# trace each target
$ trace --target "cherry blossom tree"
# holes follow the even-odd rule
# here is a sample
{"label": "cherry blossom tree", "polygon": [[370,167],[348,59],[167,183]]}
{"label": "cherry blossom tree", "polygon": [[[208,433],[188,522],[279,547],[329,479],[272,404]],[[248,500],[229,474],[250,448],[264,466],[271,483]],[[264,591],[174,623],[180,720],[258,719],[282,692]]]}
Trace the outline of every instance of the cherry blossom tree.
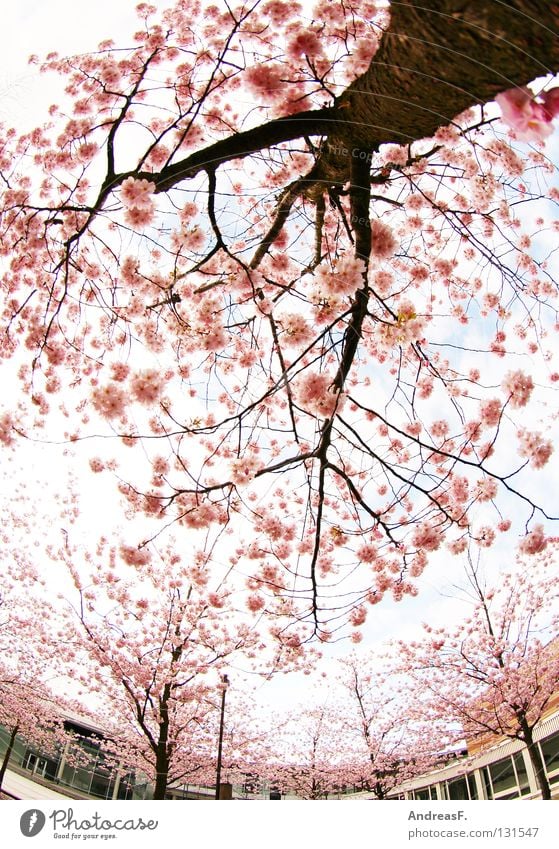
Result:
{"label": "cherry blossom tree", "polygon": [[528,551],[543,548],[555,510],[540,493],[536,476],[552,455],[552,420],[544,415],[559,375],[552,357],[556,318],[555,258],[544,237],[554,231],[558,193],[545,147],[559,104],[552,76],[559,67],[556,6],[543,0],[399,2],[390,7],[365,0],[317,0],[314,4],[265,0],[229,5],[178,1],[163,13],[141,2],[138,30],[126,43],[103,42],[92,54],[64,58],[49,54],[40,68],[60,75],[66,91],[49,110],[49,123],[23,135],[5,126],[0,137],[0,220],[3,358],[11,376],[17,372],[22,396],[3,403],[0,439],[16,453],[25,439],[59,440],[94,447],[90,471],[114,476],[131,514],[158,518],[158,535],[175,523],[203,536],[216,572],[234,569],[248,583],[248,609],[269,617],[275,638],[295,644],[350,626],[356,641],[369,609],[386,595],[412,595],[431,554],[445,546],[455,555],[472,542],[486,548],[505,532]]}
{"label": "cherry blossom tree", "polygon": [[[264,676],[297,663],[300,651],[293,650],[289,659],[279,643],[272,654],[260,638],[253,619],[245,612],[243,621],[235,609],[234,595],[223,580],[219,586],[208,586],[209,574],[195,557],[186,565],[174,551],[158,549],[156,553],[122,545],[118,550],[102,540],[95,555],[83,554],[85,564],[79,566],[79,550],[71,546],[68,537],[58,551],[50,554],[66,564],[76,588],[70,605],[63,599],[59,636],[66,641],[63,663],[67,677],[81,688],[81,695],[106,731],[105,748],[115,760],[144,773],[154,782],[154,799],[164,799],[168,785],[194,781],[201,784],[214,783],[219,721],[219,707],[224,671],[234,665]],[[227,759],[233,769],[231,741],[228,736]],[[244,744],[236,734],[237,758]]]}
{"label": "cherry blossom tree", "polygon": [[[469,573],[472,607],[469,617],[455,627],[437,628],[426,625],[424,640],[408,643],[400,641],[397,645],[401,671],[405,671],[415,685],[415,704],[419,714],[449,723],[458,722],[467,740],[480,739],[487,744],[504,737],[525,742],[543,800],[550,799],[550,788],[541,754],[534,740],[534,728],[550,707],[550,701],[559,688],[559,653],[557,639],[559,632],[558,594],[555,564],[557,545],[539,556],[535,562],[520,559],[515,570],[501,576],[497,585],[493,587],[483,580],[478,567],[472,567]],[[412,703],[410,688],[410,712]]]}
{"label": "cherry blossom tree", "polygon": [[414,719],[413,714],[407,710],[407,690],[399,688],[396,676],[387,676],[380,671],[382,665],[378,657],[371,656],[362,658],[353,656],[342,661],[343,670],[340,682],[344,692],[345,735],[350,738],[353,757],[354,782],[372,791],[376,799],[385,799],[393,788],[404,781],[428,770],[442,761],[449,742],[440,724],[430,723],[429,728]]}
{"label": "cherry blossom tree", "polygon": [[21,736],[31,745],[35,745],[46,752],[51,752],[64,745],[66,739],[61,710],[49,684],[49,659],[52,663],[52,652],[45,651],[48,645],[40,620],[38,623],[22,597],[18,597],[8,589],[8,582],[5,578],[0,603],[0,724],[8,735],[6,748],[0,767],[0,791],[8,768],[17,737]]}
{"label": "cherry blossom tree", "polygon": [[268,776],[273,786],[285,794],[291,793],[302,799],[314,800],[325,799],[347,782],[344,758],[344,747],[338,735],[339,727],[337,712],[328,704],[318,704],[313,706],[306,704],[286,717],[272,737],[273,751],[268,768]]}

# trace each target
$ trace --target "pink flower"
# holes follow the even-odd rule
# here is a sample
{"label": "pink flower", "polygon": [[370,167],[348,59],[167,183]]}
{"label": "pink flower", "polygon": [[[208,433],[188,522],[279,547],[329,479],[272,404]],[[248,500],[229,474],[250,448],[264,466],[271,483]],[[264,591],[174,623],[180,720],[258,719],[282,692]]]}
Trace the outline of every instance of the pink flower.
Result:
{"label": "pink flower", "polygon": [[164,385],[164,380],[159,373],[154,369],[139,371],[133,376],[130,382],[130,387],[133,395],[138,402],[145,404],[149,404],[158,400]]}
{"label": "pink flower", "polygon": [[135,228],[141,228],[150,224],[154,216],[154,211],[153,207],[132,207],[127,209],[124,218],[126,223]]}
{"label": "pink flower", "polygon": [[372,255],[380,260],[386,259],[394,254],[397,247],[397,242],[392,233],[390,228],[377,219],[374,219],[371,224],[372,250]]}
{"label": "pink flower", "polygon": [[351,625],[354,627],[358,627],[362,625],[366,621],[367,615],[367,611],[365,607],[361,605],[355,608],[351,611],[350,618]]}
{"label": "pink flower", "polygon": [[152,204],[152,195],[156,188],[155,184],[145,179],[138,180],[128,176],[121,185],[121,198],[123,203],[129,208],[149,208]]}
{"label": "pink flower", "polygon": [[550,135],[553,131],[551,120],[555,112],[550,111],[556,108],[556,95],[552,94],[553,90],[547,93],[548,104],[537,103],[527,87],[511,89],[497,95],[495,99],[501,110],[503,121],[516,132],[518,139],[526,141],[541,141]]}
{"label": "pink flower", "polygon": [[145,549],[140,549],[129,546],[122,545],[120,549],[120,555],[124,562],[132,566],[142,566],[148,564],[151,559],[149,552]]}
{"label": "pink flower", "polygon": [[313,57],[322,54],[322,47],[320,41],[315,33],[311,31],[303,31],[298,33],[295,37],[291,39],[287,47],[287,53],[292,59],[297,59],[302,56],[306,56]]}
{"label": "pink flower", "polygon": [[497,399],[491,399],[481,403],[480,408],[480,417],[481,421],[485,426],[494,427],[499,424],[502,408],[501,402]]}
{"label": "pink flower", "polygon": [[413,545],[427,551],[435,551],[440,547],[442,540],[442,534],[440,530],[431,526],[426,523],[422,523],[414,532],[411,539]]}
{"label": "pink flower", "polygon": [[281,340],[290,346],[299,346],[309,341],[312,337],[312,328],[302,315],[293,313],[289,313],[282,316],[279,322],[284,332]]}
{"label": "pink flower", "polygon": [[258,612],[264,607],[265,603],[263,597],[256,593],[250,595],[247,599],[247,606],[250,611],[254,613]]}
{"label": "pink flower", "polygon": [[378,552],[377,548],[369,543],[365,543],[357,549],[356,554],[360,561],[367,563],[373,563],[378,557]]}
{"label": "pink flower", "polygon": [[531,555],[539,553],[545,549],[547,545],[547,540],[544,534],[543,526],[538,524],[534,527],[533,531],[527,534],[522,540],[519,545],[519,550],[521,553]]}
{"label": "pink flower", "polygon": [[332,378],[327,374],[308,371],[298,380],[297,390],[296,394],[298,403],[305,409],[312,413],[322,417],[330,417],[335,411],[338,400],[338,396],[336,392],[332,390]]}
{"label": "pink flower", "polygon": [[231,465],[231,480],[235,485],[240,486],[245,485],[251,481],[255,476],[256,471],[262,467],[262,463],[256,455],[248,456],[248,455],[234,460]]}
{"label": "pink flower", "polygon": [[275,64],[273,65],[256,65],[248,69],[245,77],[248,88],[263,100],[275,100],[281,98],[285,93],[285,85],[282,79],[282,66]]}
{"label": "pink flower", "polygon": [[224,607],[224,601],[223,597],[218,594],[219,593],[211,592],[208,595],[208,603],[213,607],[219,609]]}
{"label": "pink flower", "polygon": [[123,389],[114,384],[110,384],[104,387],[99,387],[95,389],[92,395],[92,399],[93,405],[99,414],[108,419],[111,419],[123,415],[127,399]]}
{"label": "pink flower", "polygon": [[527,403],[534,387],[533,381],[531,377],[518,370],[518,371],[508,373],[503,380],[501,385],[503,389],[509,397],[510,406],[516,408],[524,407]]}
{"label": "pink flower", "polygon": [[520,456],[527,457],[535,468],[542,468],[548,461],[553,451],[553,443],[549,440],[545,440],[540,432],[530,432],[523,429],[521,429],[516,433],[519,440],[519,446],[518,451]]}

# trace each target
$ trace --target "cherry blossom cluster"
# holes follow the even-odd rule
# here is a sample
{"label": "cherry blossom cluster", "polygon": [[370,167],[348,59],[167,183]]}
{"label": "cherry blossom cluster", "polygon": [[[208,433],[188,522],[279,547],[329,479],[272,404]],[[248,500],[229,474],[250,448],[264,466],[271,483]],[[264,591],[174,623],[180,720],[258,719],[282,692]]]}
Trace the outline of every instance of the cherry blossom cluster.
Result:
{"label": "cherry blossom cluster", "polygon": [[553,120],[559,113],[559,87],[554,87],[543,92],[536,97],[527,86],[508,90],[497,95],[495,99],[500,108],[503,121],[512,129],[519,140],[526,141],[543,141],[551,135],[554,129]]}

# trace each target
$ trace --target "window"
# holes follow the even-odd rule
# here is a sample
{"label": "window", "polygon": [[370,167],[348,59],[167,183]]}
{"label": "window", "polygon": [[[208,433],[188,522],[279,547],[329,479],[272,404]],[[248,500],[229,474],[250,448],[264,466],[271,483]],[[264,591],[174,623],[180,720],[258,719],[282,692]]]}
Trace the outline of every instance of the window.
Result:
{"label": "window", "polygon": [[540,747],[545,764],[548,776],[553,783],[559,781],[559,734],[555,734],[540,743]]}
{"label": "window", "polygon": [[524,758],[522,752],[518,752],[513,757],[513,759],[517,775],[520,789],[522,795],[528,795],[531,791]]}
{"label": "window", "polygon": [[467,780],[465,776],[460,777],[447,782],[448,798],[452,800],[468,800],[470,797]]}
{"label": "window", "polygon": [[508,757],[489,765],[481,770],[487,799],[507,799],[520,797],[521,791],[526,793],[527,777],[524,762],[521,756],[515,755],[514,758]]}
{"label": "window", "polygon": [[475,778],[473,773],[469,773],[467,777],[468,786],[470,795],[470,799],[478,799],[478,793]]}
{"label": "window", "polygon": [[413,795],[415,799],[437,799],[436,784],[431,786],[422,788],[414,791]]}

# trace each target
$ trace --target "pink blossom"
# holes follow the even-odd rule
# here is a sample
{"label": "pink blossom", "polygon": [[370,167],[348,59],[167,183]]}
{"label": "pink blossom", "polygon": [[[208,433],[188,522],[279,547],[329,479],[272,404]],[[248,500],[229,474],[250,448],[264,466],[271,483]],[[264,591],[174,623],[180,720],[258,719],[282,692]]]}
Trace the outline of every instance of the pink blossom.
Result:
{"label": "pink blossom", "polygon": [[[501,110],[502,118],[505,123],[514,130],[518,139],[526,141],[541,141],[548,137],[554,131],[551,122],[552,114],[543,104],[536,102],[531,91],[526,87],[508,90],[497,95],[495,99]],[[549,106],[555,108],[555,97],[548,96]]]}
{"label": "pink blossom", "polygon": [[124,562],[132,566],[143,566],[150,562],[151,558],[149,553],[146,548],[141,549],[123,545],[120,549],[120,555]]}
{"label": "pink blossom", "polygon": [[289,41],[287,48],[287,53],[291,58],[296,59],[303,56],[313,57],[322,54],[322,47],[319,39],[315,33],[311,31],[302,31]]}
{"label": "pink blossom", "polygon": [[372,251],[373,256],[380,260],[386,259],[393,255],[396,249],[398,244],[390,228],[378,219],[374,219],[371,223]]}
{"label": "pink blossom", "polygon": [[132,177],[129,177],[121,183],[121,198],[124,204],[129,208],[151,208],[152,204],[152,195],[156,188],[155,184],[150,181],[144,179],[138,180]]}
{"label": "pink blossom", "polygon": [[495,537],[495,531],[491,527],[487,526],[481,526],[477,532],[474,538],[480,547],[490,547],[494,543]]}
{"label": "pink blossom", "polygon": [[491,478],[485,478],[478,481],[476,487],[476,495],[479,501],[487,501],[491,500],[496,496],[498,487],[496,481]]}
{"label": "pink blossom", "polygon": [[540,524],[534,526],[533,530],[522,539],[518,547],[520,552],[524,554],[532,555],[542,552],[547,546],[547,539],[545,536],[543,526]]}
{"label": "pink blossom", "polygon": [[277,64],[259,64],[247,69],[245,74],[245,78],[248,88],[263,100],[275,100],[281,98],[285,92],[285,85],[282,79],[283,70],[281,66]]}
{"label": "pink blossom", "polygon": [[247,601],[247,607],[251,612],[255,613],[261,610],[264,606],[265,602],[262,596],[256,593],[255,593],[248,596]]}
{"label": "pink blossom", "polygon": [[373,563],[378,557],[378,551],[376,547],[368,543],[365,543],[357,549],[356,553],[359,560],[366,563]]}
{"label": "pink blossom", "polygon": [[262,466],[261,460],[255,455],[252,456],[247,455],[234,460],[231,465],[231,481],[237,486],[247,485],[255,476],[256,471]]}
{"label": "pink blossom", "polygon": [[10,413],[4,413],[0,418],[0,442],[7,446],[12,445],[14,441],[13,436],[14,430],[12,417]]}
{"label": "pink blossom", "polygon": [[110,384],[103,387],[97,387],[92,394],[92,399],[93,405],[99,414],[108,419],[115,418],[124,414],[127,398],[122,388],[114,384]]}
{"label": "pink blossom", "polygon": [[350,614],[350,622],[353,627],[358,627],[362,625],[366,620],[367,616],[367,612],[366,608],[362,604],[352,610]]}
{"label": "pink blossom", "polygon": [[331,416],[336,408],[338,398],[338,394],[332,390],[332,378],[328,374],[311,371],[307,371],[298,381],[296,394],[298,403],[306,410],[322,417],[327,417]]}
{"label": "pink blossom", "polygon": [[150,224],[154,217],[154,211],[153,207],[131,207],[126,210],[124,218],[126,223],[135,228],[141,228]]}
{"label": "pink blossom", "polygon": [[534,387],[533,381],[531,377],[519,370],[517,371],[508,373],[503,380],[501,385],[504,391],[509,397],[510,406],[516,408],[524,407],[527,403]]}
{"label": "pink blossom", "polygon": [[518,451],[520,456],[527,457],[535,468],[542,468],[548,461],[553,451],[553,445],[551,441],[544,439],[540,432],[530,432],[523,429],[521,429],[516,433],[519,440],[519,446]]}
{"label": "pink blossom", "polygon": [[130,388],[135,399],[141,403],[145,404],[149,404],[158,400],[164,386],[164,381],[159,372],[154,369],[139,371],[133,376],[130,382]]}
{"label": "pink blossom", "polygon": [[440,530],[426,523],[423,523],[415,529],[411,539],[413,545],[427,551],[435,551],[440,547],[442,540],[442,534]]}
{"label": "pink blossom", "polygon": [[213,607],[217,609],[223,608],[225,603],[224,598],[217,593],[211,591],[208,595],[208,603]]}
{"label": "pink blossom", "polygon": [[284,333],[282,337],[282,341],[291,346],[299,346],[311,340],[312,328],[302,315],[294,313],[290,313],[282,316],[278,321],[283,329]]}
{"label": "pink blossom", "polygon": [[483,425],[490,427],[496,427],[499,423],[502,410],[502,403],[497,399],[491,399],[480,403],[480,418]]}

